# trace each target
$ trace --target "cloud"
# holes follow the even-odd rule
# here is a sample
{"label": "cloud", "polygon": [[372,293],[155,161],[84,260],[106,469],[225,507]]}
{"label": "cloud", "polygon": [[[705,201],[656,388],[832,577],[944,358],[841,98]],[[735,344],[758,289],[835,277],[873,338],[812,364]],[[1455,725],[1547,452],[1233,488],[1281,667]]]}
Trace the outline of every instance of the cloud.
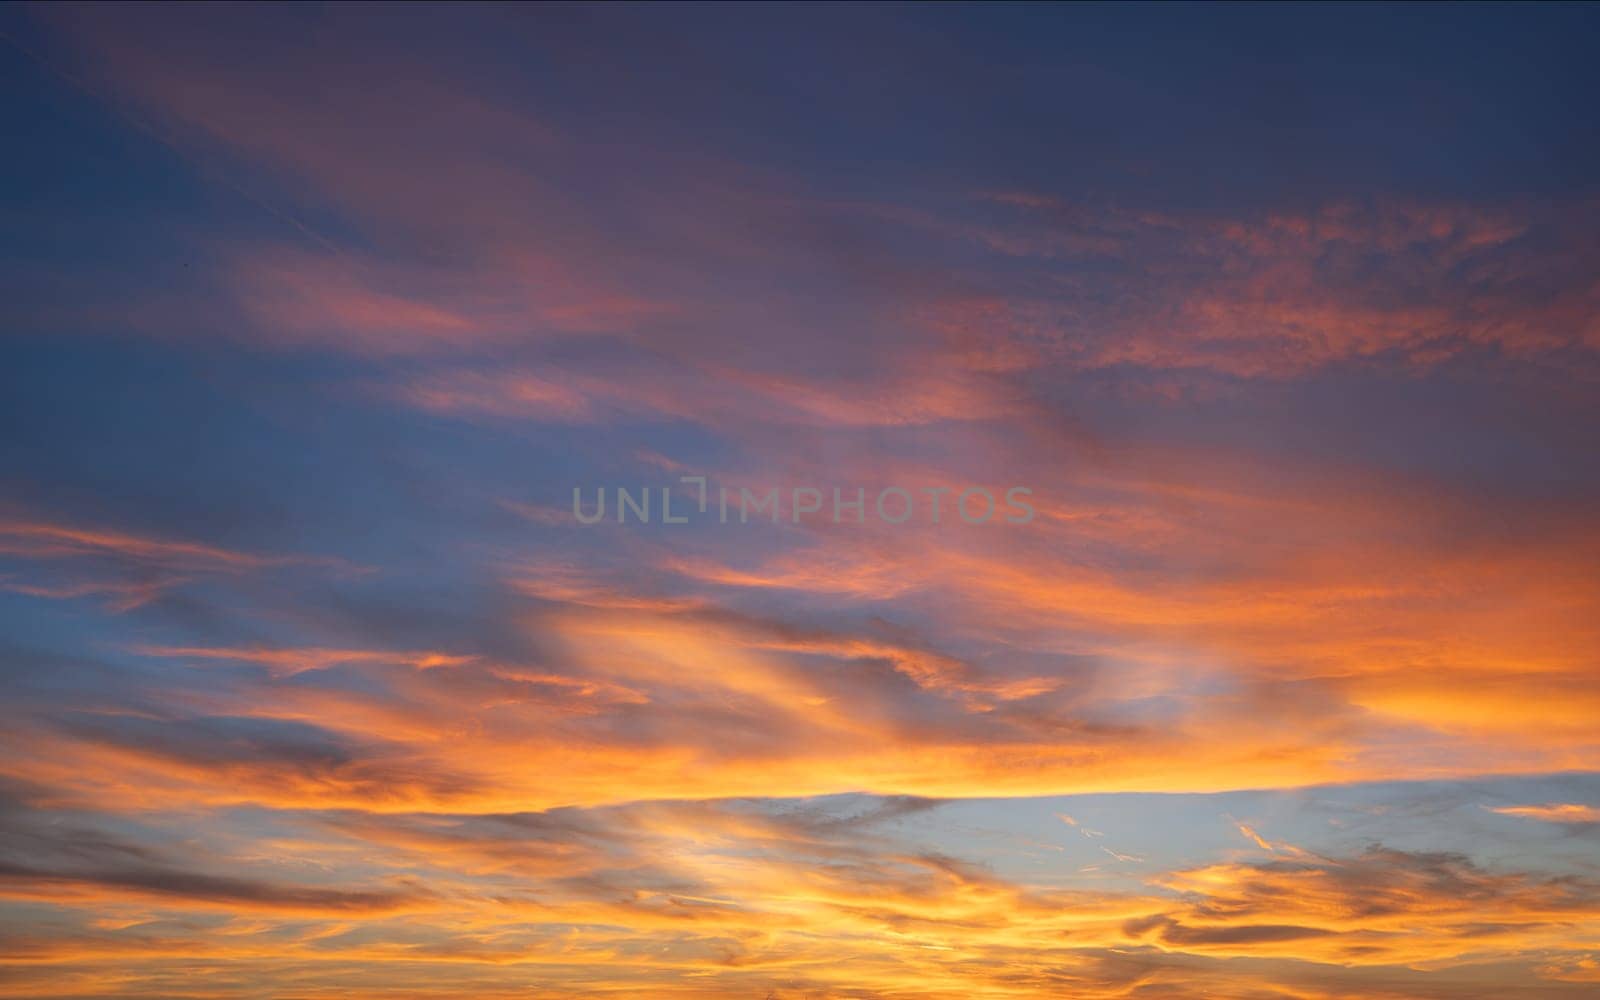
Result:
{"label": "cloud", "polygon": [[108,556],[182,569],[233,571],[256,569],[296,561],[303,557],[283,557],[263,556],[191,542],[167,540],[115,531],[100,530],[47,522],[10,519],[0,522],[0,553],[40,560],[92,556]]}
{"label": "cloud", "polygon": [[1553,804],[1495,807],[1490,810],[1498,814],[1561,824],[1589,824],[1600,823],[1600,808],[1581,804],[1569,803],[1551,803]]}
{"label": "cloud", "polygon": [[1306,960],[1348,964],[1413,964],[1474,961],[1516,952],[1533,952],[1566,939],[1574,926],[1590,926],[1597,918],[1595,885],[1578,876],[1547,877],[1484,870],[1458,854],[1415,853],[1375,847],[1358,857],[1212,865],[1162,876],[1160,885],[1185,893],[1190,901],[1185,907],[1129,924],[1129,933],[1139,937],[1155,929],[1163,940],[1179,947],[1220,954],[1283,954]]}
{"label": "cloud", "polygon": [[[938,997],[1061,987],[1087,997],[1122,997],[1134,983],[1158,983],[1175,997],[1228,984],[1234,995],[1472,996],[1465,984],[1536,983],[1553,996],[1580,996],[1588,954],[1575,944],[1596,921],[1594,886],[1581,879],[1481,867],[1458,855],[1411,853],[1376,846],[1359,855],[1248,864],[1222,862],[1154,875],[1151,884],[1112,891],[1033,885],[904,839],[940,816],[939,802],[849,797],[811,801],[653,802],[603,808],[493,814],[322,812],[277,818],[295,825],[268,842],[276,866],[302,861],[346,874],[344,887],[274,876],[195,874],[223,862],[254,873],[263,863],[207,843],[181,873],[167,867],[168,844],[148,837],[140,843],[26,812],[8,818],[9,841],[31,857],[32,868],[4,867],[0,893],[54,913],[22,943],[31,960],[64,977],[88,973],[83,955],[117,956],[138,943],[149,948],[124,989],[159,993],[168,960],[214,961],[276,977],[268,963],[343,963],[370,989],[392,981],[426,991],[481,980],[491,994],[512,975],[553,991],[624,991],[693,971],[694,995],[729,998],[770,991],[879,1000],[913,989]],[[232,996],[231,987],[207,980],[212,996]],[[234,848],[251,852],[259,833]]]}
{"label": "cloud", "polygon": [[1380,198],[1364,202],[1332,202],[1303,213],[1235,216],[1158,214],[1075,205],[1047,196],[1015,195],[985,200],[999,211],[971,228],[986,246],[1012,256],[1079,265],[1100,260],[1115,268],[1093,270],[1094,289],[1063,266],[1056,296],[997,294],[948,302],[927,312],[935,326],[963,339],[1019,343],[1039,362],[1049,358],[1071,367],[1206,371],[1239,378],[1293,379],[1323,366],[1354,361],[1424,371],[1450,357],[1490,348],[1516,358],[1593,348],[1596,336],[1588,316],[1596,290],[1592,282],[1564,280],[1571,260],[1595,252],[1581,221],[1595,211],[1589,203],[1553,209],[1515,203],[1487,205]]}
{"label": "cloud", "polygon": [[447,668],[473,662],[473,657],[426,651],[420,652],[344,649],[295,649],[175,647],[146,646],[134,648],[134,652],[144,656],[192,660],[216,660],[264,665],[276,676],[286,676],[310,670],[322,670],[343,664],[366,663],[383,663],[404,665],[419,669]]}
{"label": "cloud", "polygon": [[99,599],[111,610],[124,613],[145,605],[197,579],[289,569],[320,569],[336,574],[351,574],[361,570],[340,559],[319,556],[258,554],[192,541],[158,537],[108,528],[92,527],[14,516],[0,516],[0,556],[28,566],[26,574],[0,574],[0,589],[49,600]]}
{"label": "cloud", "polygon": [[418,885],[352,888],[290,883],[267,875],[258,877],[204,871],[199,851],[174,852],[173,845],[142,843],[85,823],[83,819],[55,816],[8,804],[0,813],[7,845],[0,857],[0,896],[90,910],[142,904],[189,907],[233,913],[252,911],[307,915],[380,914],[398,910],[427,898],[427,892]]}

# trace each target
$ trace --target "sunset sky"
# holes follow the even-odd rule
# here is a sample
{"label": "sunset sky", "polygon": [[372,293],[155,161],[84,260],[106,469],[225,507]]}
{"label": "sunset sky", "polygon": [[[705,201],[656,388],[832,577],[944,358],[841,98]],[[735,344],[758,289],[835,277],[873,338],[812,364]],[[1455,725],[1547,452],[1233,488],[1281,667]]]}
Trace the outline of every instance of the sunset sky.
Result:
{"label": "sunset sky", "polygon": [[[153,7],[0,8],[0,997],[251,1000],[1580,1000],[1600,991],[1600,7],[933,6]],[[780,515],[717,518],[718,490],[779,491]],[[954,505],[971,488],[998,498],[996,517],[969,524]],[[617,488],[653,495],[652,521],[617,520]],[[905,489],[915,508],[898,524],[872,510],[883,489]],[[612,503],[599,524],[574,517],[573,491]],[[865,516],[832,517],[833,489],[866,496]],[[1010,488],[1030,489],[1031,520],[1004,518]],[[815,489],[822,510],[796,518],[793,491]]]}

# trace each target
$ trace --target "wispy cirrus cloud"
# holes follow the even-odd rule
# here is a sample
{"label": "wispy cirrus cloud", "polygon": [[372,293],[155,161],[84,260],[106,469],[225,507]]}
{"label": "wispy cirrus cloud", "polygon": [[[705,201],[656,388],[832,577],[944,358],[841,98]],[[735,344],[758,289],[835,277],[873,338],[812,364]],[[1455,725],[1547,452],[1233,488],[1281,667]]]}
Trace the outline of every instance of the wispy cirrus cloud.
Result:
{"label": "wispy cirrus cloud", "polygon": [[1503,815],[1561,824],[1600,824],[1600,808],[1576,803],[1549,803],[1551,804],[1495,807],[1491,811]]}
{"label": "wispy cirrus cloud", "polygon": [[365,571],[343,559],[321,556],[260,554],[191,541],[53,521],[14,516],[0,519],[0,556],[27,568],[25,572],[0,574],[0,589],[35,597],[58,600],[98,598],[113,610],[129,612],[197,579],[292,569],[320,569],[329,573],[347,575]]}

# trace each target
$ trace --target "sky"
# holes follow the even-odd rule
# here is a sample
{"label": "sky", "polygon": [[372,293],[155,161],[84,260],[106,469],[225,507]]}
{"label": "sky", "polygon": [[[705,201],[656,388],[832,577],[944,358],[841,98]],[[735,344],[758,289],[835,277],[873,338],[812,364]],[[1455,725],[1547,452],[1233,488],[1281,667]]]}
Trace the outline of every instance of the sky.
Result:
{"label": "sky", "polygon": [[1578,1000],[1600,991],[1600,153],[1594,6],[134,6],[0,7],[0,910],[0,998],[564,1000]]}

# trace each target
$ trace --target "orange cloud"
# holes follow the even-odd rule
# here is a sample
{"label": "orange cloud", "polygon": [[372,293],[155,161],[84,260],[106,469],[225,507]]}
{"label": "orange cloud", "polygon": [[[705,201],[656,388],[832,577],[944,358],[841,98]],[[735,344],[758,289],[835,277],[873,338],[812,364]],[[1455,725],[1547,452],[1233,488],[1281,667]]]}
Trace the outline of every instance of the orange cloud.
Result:
{"label": "orange cloud", "polygon": [[1569,824],[1600,824],[1600,808],[1586,805],[1570,803],[1556,803],[1541,805],[1495,807],[1490,810],[1499,814],[1554,823]]}
{"label": "orange cloud", "polygon": [[262,556],[196,543],[166,540],[114,531],[83,528],[55,523],[12,519],[0,521],[0,554],[46,559],[91,555],[107,555],[154,562],[180,567],[230,571],[259,568],[295,561],[300,557],[274,557]]}

